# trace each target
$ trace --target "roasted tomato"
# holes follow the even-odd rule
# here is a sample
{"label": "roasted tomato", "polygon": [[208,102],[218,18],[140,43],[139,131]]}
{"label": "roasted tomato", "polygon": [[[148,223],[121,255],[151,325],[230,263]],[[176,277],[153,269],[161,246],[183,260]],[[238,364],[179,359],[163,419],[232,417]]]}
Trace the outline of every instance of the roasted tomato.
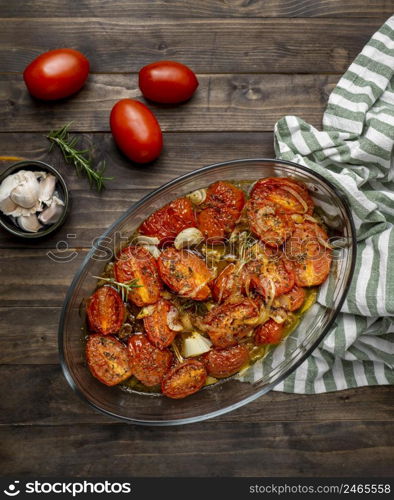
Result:
{"label": "roasted tomato", "polygon": [[178,62],[172,61],[158,61],[143,67],[139,73],[139,86],[143,94],[148,99],[160,103],[167,103],[171,104],[183,102],[191,98],[198,86],[198,81],[194,72],[187,66]]}
{"label": "roasted tomato", "polygon": [[238,266],[233,263],[231,263],[226,266],[212,283],[212,295],[215,301],[219,303],[226,300],[231,296],[240,294],[242,289],[242,280],[243,276],[242,273],[237,273]]}
{"label": "roasted tomato", "polygon": [[291,260],[295,271],[295,284],[301,287],[319,285],[325,281],[329,273],[332,259],[332,253],[330,249],[326,247],[328,238],[326,232],[318,224],[311,222],[305,222],[302,224],[297,224],[296,228],[290,239],[286,243],[285,251],[287,258]]}
{"label": "roasted tomato", "polygon": [[128,300],[140,307],[147,305],[156,303],[159,299],[162,286],[159,276],[156,262],[147,249],[141,246],[130,246],[123,249],[119,255],[115,263],[114,270],[116,280],[121,283],[128,283],[135,280],[136,287],[129,293]]}
{"label": "roasted tomato", "polygon": [[128,339],[128,347],[129,357],[133,375],[146,386],[154,386],[160,384],[164,376],[170,368],[173,360],[173,356],[170,350],[166,349],[159,349],[153,345],[151,343],[144,335],[134,335]]}
{"label": "roasted tomato", "polygon": [[278,178],[265,178],[256,182],[251,192],[251,199],[266,203],[269,205],[275,205],[275,214],[302,214],[306,213],[310,215],[312,214],[314,206],[306,187],[302,184],[294,180],[287,178]]}
{"label": "roasted tomato", "polygon": [[274,307],[287,309],[285,310],[289,311],[294,311],[300,308],[304,302],[306,294],[304,288],[299,287],[295,285],[289,292],[282,295],[274,300],[273,305]]}
{"label": "roasted tomato", "polygon": [[170,328],[169,324],[172,324],[171,315],[175,319],[177,312],[176,308],[168,301],[164,299],[160,299],[155,305],[152,313],[143,319],[145,329],[148,337],[152,344],[161,349],[170,345],[173,341],[177,332]]}
{"label": "roasted tomato", "polygon": [[208,283],[212,277],[211,273],[204,261],[194,254],[188,251],[181,250],[179,251],[171,247],[169,247],[162,252],[158,260],[159,272],[162,279],[166,285],[178,295],[200,301],[206,300],[210,293],[210,289]]}
{"label": "roasted tomato", "polygon": [[162,393],[168,397],[175,399],[180,399],[188,396],[200,390],[205,383],[207,375],[206,368],[202,362],[195,360],[188,360],[173,367],[165,376],[162,382]]}
{"label": "roasted tomato", "polygon": [[48,51],[40,55],[29,64],[24,71],[23,76],[26,85],[30,93],[35,97],[42,100],[56,100],[65,98],[79,91],[84,84],[88,76],[89,70],[89,61],[83,54],[76,50],[67,48]]}
{"label": "roasted tomato", "polygon": [[206,198],[202,206],[203,210],[198,214],[198,226],[206,239],[213,243],[219,242],[223,240],[227,234],[231,233],[234,227],[236,222],[240,215],[245,202],[244,192],[240,189],[228,182],[224,181],[218,181],[208,187]]}
{"label": "roasted tomato", "polygon": [[255,332],[255,342],[257,345],[274,344],[279,344],[283,336],[284,330],[284,323],[278,324],[274,320],[270,319],[268,321],[258,327]]}
{"label": "roasted tomato", "polygon": [[144,103],[130,99],[122,99],[116,103],[112,109],[110,117],[110,126],[113,137],[118,147],[128,158],[137,163],[147,163],[153,161],[160,155],[163,144],[162,134],[160,126],[155,116]]}
{"label": "roasted tomato", "polygon": [[96,291],[89,299],[87,305],[87,313],[89,326],[92,331],[100,333],[104,335],[117,333],[121,327],[123,323],[125,315],[125,307],[120,296],[116,290],[109,286],[103,286]]}
{"label": "roasted tomato", "polygon": [[235,345],[252,330],[259,318],[259,307],[257,301],[246,298],[233,303],[224,303],[213,308],[204,318],[204,326],[213,344],[217,347],[224,348]]}
{"label": "roasted tomato", "polygon": [[249,263],[245,266],[244,273],[248,275],[249,281],[248,289],[254,289],[261,295],[266,298],[272,297],[270,296],[274,287],[275,292],[274,297],[277,297],[291,290],[294,285],[294,273],[293,268],[290,262],[283,258],[271,258],[273,259],[256,260]]}
{"label": "roasted tomato", "polygon": [[93,376],[105,385],[112,386],[116,385],[130,377],[132,373],[131,367],[129,363],[129,359],[127,349],[122,343],[112,336],[103,336],[99,334],[94,334],[89,336],[86,345],[86,355],[88,366]]}
{"label": "roasted tomato", "polygon": [[161,244],[172,242],[179,232],[187,228],[196,226],[196,220],[192,203],[188,198],[178,198],[156,211],[145,220],[139,229],[139,233],[152,237],[157,237],[160,241]]}
{"label": "roasted tomato", "polygon": [[203,358],[208,374],[216,378],[223,378],[228,377],[238,372],[249,360],[249,351],[244,345],[237,345],[223,349],[219,349],[215,348],[210,350]]}
{"label": "roasted tomato", "polygon": [[277,247],[283,244],[283,243],[292,233],[294,229],[294,222],[290,215],[275,213],[276,207],[273,205],[257,199],[249,199],[246,205],[246,212],[247,218],[251,231],[263,241],[267,246]]}

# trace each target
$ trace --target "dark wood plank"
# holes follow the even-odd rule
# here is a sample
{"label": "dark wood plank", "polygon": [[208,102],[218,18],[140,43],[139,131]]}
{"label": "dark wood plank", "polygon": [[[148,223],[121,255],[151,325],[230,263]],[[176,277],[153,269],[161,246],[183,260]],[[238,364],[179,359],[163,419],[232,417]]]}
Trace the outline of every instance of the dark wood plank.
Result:
{"label": "dark wood plank", "polygon": [[[98,236],[133,204],[152,190],[178,176],[208,164],[243,157],[274,157],[272,133],[177,133],[165,135],[166,148],[158,161],[151,165],[142,167],[133,164],[118,152],[110,134],[98,134],[80,135],[81,147],[93,147],[96,161],[106,160],[108,166],[107,175],[113,177],[113,181],[107,183],[108,188],[100,194],[88,189],[86,180],[77,176],[72,168],[66,165],[58,152],[48,153],[48,143],[42,134],[14,134],[0,134],[0,155],[13,153],[24,157],[37,159],[53,164],[62,172],[71,191],[72,208],[65,224],[59,231],[45,239],[32,243],[12,236],[4,231],[0,231],[0,247],[54,248],[59,241],[66,240],[73,246],[90,247],[94,238]],[[0,172],[12,162],[0,162]],[[71,234],[76,236],[71,239],[66,236]]]}
{"label": "dark wood plank", "polygon": [[127,17],[146,19],[211,18],[258,18],[283,17],[288,18],[297,17],[375,17],[379,18],[383,15],[388,16],[392,14],[392,4],[390,0],[376,0],[372,1],[348,0],[344,2],[340,0],[304,0],[300,1],[278,0],[255,0],[251,1],[237,0],[201,0],[194,2],[187,0],[179,0],[175,2],[164,0],[110,0],[79,0],[77,11],[74,3],[61,0],[19,0],[15,2],[1,2],[0,7],[0,17],[41,18],[44,12],[46,17]]}
{"label": "dark wood plank", "polygon": [[[94,410],[73,393],[62,374],[59,365],[2,365],[0,369],[0,378],[4,387],[8,388],[8,397],[0,399],[0,425],[26,425],[43,426],[76,425],[84,423],[104,423],[117,424],[117,420],[105,416]],[[394,393],[394,387],[383,386],[379,387],[368,387],[312,396],[271,392],[235,411],[216,418],[215,422],[243,422],[247,423],[280,422],[304,422],[351,421],[392,422],[394,419],[392,411],[392,400]],[[27,355],[26,363],[33,359],[32,354],[39,351],[33,347]],[[14,348],[26,350],[19,341]],[[47,336],[56,337],[48,328]],[[45,345],[41,341],[41,348],[45,349]],[[137,399],[135,405],[140,404]],[[5,346],[9,353],[10,348]]]}
{"label": "dark wood plank", "polygon": [[[156,115],[164,131],[272,131],[275,122],[285,114],[296,114],[317,126],[321,126],[321,117],[329,94],[338,80],[338,76],[330,75],[216,75],[200,77],[200,86],[196,94],[189,102],[180,106],[148,105]],[[109,115],[114,103],[123,98],[141,98],[137,83],[137,75],[91,75],[85,88],[77,96],[58,103],[46,103],[33,100],[28,93],[20,75],[10,75],[0,74],[0,112],[1,128],[3,132],[38,131],[45,133],[73,120],[73,131],[109,131]]]}
{"label": "dark wood plank", "polygon": [[[295,73],[343,72],[370,37],[388,16],[382,12],[381,18],[327,19],[244,19],[228,20],[218,19],[182,20],[162,19],[153,21],[124,17],[105,19],[74,17],[72,22],[67,18],[23,19],[5,19],[0,22],[0,57],[2,61],[2,71],[22,71],[29,62],[41,52],[60,45],[73,47],[80,50],[89,57],[92,72],[136,72],[147,63],[159,59],[175,59],[190,65],[198,73],[264,72]],[[23,39],[23,47],[15,51],[14,47],[20,47]]]}
{"label": "dark wood plank", "polygon": [[126,424],[107,426],[91,424],[49,427],[0,427],[2,466],[3,475],[43,476],[47,475],[76,476],[170,476],[218,477],[239,476],[286,476],[383,477],[392,475],[392,453],[394,424],[389,422],[285,423],[225,423],[211,421],[193,425],[167,428],[132,427]]}

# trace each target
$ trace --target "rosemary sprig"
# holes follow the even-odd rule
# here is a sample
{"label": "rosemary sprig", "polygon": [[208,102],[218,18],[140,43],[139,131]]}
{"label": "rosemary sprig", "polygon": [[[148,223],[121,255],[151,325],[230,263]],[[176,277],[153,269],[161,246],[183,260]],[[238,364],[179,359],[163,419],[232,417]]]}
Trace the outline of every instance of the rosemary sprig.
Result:
{"label": "rosemary sprig", "polygon": [[113,278],[109,278],[97,276],[91,276],[94,278],[98,279],[98,280],[107,282],[115,286],[120,294],[121,294],[122,299],[125,303],[127,301],[128,295],[134,288],[138,288],[142,286],[138,284],[138,279],[134,279],[128,282],[122,283],[117,281]]}
{"label": "rosemary sprig", "polygon": [[59,129],[52,131],[46,136],[51,143],[52,143],[49,150],[51,151],[56,143],[61,151],[66,162],[74,166],[78,175],[85,175],[89,182],[91,188],[94,187],[100,192],[105,186],[105,181],[114,179],[111,177],[104,177],[104,172],[106,168],[105,160],[101,162],[95,167],[93,167],[92,162],[91,153],[88,149],[82,150],[77,149],[78,137],[71,137],[68,130],[72,123],[72,121]]}

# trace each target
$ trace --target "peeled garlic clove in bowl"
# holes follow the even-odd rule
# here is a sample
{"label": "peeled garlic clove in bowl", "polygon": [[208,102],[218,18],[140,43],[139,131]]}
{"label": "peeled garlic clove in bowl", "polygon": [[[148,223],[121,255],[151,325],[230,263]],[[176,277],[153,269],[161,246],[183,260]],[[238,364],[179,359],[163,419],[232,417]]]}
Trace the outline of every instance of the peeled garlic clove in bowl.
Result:
{"label": "peeled garlic clove in bowl", "polygon": [[38,219],[41,223],[45,225],[52,224],[56,223],[60,218],[63,212],[64,208],[64,203],[57,196],[53,196],[49,207],[42,211],[38,217]]}
{"label": "peeled garlic clove in bowl", "polygon": [[39,202],[39,197],[40,185],[34,172],[28,171],[21,171],[15,174],[14,174],[18,183],[12,190],[9,195],[10,199],[16,204],[24,208],[32,208],[36,206],[37,202]]}
{"label": "peeled garlic clove in bowl", "polygon": [[17,218],[18,225],[25,231],[35,233],[33,232],[37,232],[43,227],[40,223],[36,214],[32,214],[25,216],[21,216]]}

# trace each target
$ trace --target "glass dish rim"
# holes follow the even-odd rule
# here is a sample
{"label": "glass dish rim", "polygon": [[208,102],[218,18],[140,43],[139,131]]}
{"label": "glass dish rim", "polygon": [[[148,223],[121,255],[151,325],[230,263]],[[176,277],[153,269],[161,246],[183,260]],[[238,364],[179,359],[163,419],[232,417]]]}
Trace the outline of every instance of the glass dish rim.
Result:
{"label": "glass dish rim", "polygon": [[[353,277],[357,253],[356,229],[347,199],[343,192],[320,174],[302,165],[287,160],[264,158],[245,158],[216,163],[199,168],[177,177],[153,190],[128,208],[124,214],[114,221],[104,233],[96,239],[94,244],[83,260],[74,277],[67,291],[61,312],[58,331],[58,347],[60,364],[65,378],[72,389],[83,401],[101,413],[121,421],[138,425],[155,426],[173,426],[199,422],[225,414],[241,407],[253,401],[272,390],[275,386],[297,369],[317,347],[329,331],[345,300]],[[314,343],[301,356],[297,361],[274,381],[258,390],[253,394],[237,402],[214,411],[197,416],[175,420],[143,420],[125,416],[105,409],[91,401],[77,385],[72,376],[65,358],[63,343],[64,337],[64,326],[68,306],[80,277],[94,252],[107,235],[137,208],[162,191],[178,183],[201,173],[225,166],[235,165],[240,163],[278,163],[283,165],[292,166],[298,169],[312,174],[333,190],[343,205],[351,227],[351,237],[352,259],[347,280],[337,307],[332,317]]]}

